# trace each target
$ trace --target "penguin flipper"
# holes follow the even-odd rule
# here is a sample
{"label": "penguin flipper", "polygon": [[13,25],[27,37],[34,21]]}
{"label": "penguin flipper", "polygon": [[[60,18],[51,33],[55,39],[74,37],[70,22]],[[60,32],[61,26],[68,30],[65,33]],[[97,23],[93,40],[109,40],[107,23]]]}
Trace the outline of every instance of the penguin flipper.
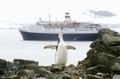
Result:
{"label": "penguin flipper", "polygon": [[55,49],[57,48],[57,45],[48,45],[44,47],[44,49],[48,48]]}
{"label": "penguin flipper", "polygon": [[67,46],[68,51],[70,49],[76,50],[76,48],[74,46],[68,45]]}

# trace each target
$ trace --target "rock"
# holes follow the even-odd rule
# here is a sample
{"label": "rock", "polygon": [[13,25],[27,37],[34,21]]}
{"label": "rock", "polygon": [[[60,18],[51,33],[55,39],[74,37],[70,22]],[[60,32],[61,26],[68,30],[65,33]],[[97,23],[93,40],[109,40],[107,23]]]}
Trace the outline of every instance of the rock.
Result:
{"label": "rock", "polygon": [[111,68],[114,73],[116,74],[120,74],[120,63],[114,63],[114,64]]}
{"label": "rock", "polygon": [[7,72],[7,64],[6,60],[0,59],[0,75],[5,75]]}
{"label": "rock", "polygon": [[63,74],[61,74],[56,77],[56,79],[76,79],[69,74],[65,73]]}
{"label": "rock", "polygon": [[112,79],[120,79],[120,75],[114,75]]}
{"label": "rock", "polygon": [[5,74],[1,74],[0,79],[78,79],[80,77],[78,72],[75,66],[73,65],[66,66],[62,64],[54,64],[51,66],[40,66],[39,67],[38,62],[29,60],[18,59],[14,59],[14,61],[12,62],[8,62],[4,60],[1,60],[2,66],[1,64],[1,69],[5,69],[5,72],[8,72]]}
{"label": "rock", "polygon": [[119,34],[115,31],[108,29],[102,29],[98,31],[98,33],[100,36],[101,37],[105,34],[113,35],[117,35]]}
{"label": "rock", "polygon": [[115,35],[104,34],[102,37],[103,43],[108,46],[119,46],[120,44],[120,35],[117,36]]}
{"label": "rock", "polygon": [[[116,57],[110,54],[107,54],[107,53],[97,53],[96,55],[93,56],[93,58],[91,58],[90,63],[91,63],[91,65],[95,66],[95,65],[103,65],[105,66],[108,67],[108,68],[111,67],[114,63],[117,62],[117,60]],[[93,59],[94,58],[94,59]]]}
{"label": "rock", "polygon": [[38,69],[39,71],[38,62],[30,60],[16,59],[14,59],[13,64],[14,69],[21,70],[27,69],[28,70],[34,70],[36,73]]}
{"label": "rock", "polygon": [[80,74],[78,70],[80,69],[78,69],[72,64],[70,65],[65,67],[64,72],[67,73],[71,74],[72,75],[80,76],[81,74],[81,72]]}
{"label": "rock", "polygon": [[18,75],[19,78],[22,79],[26,79],[33,78],[35,73],[34,72],[33,70],[20,70],[15,74]]}
{"label": "rock", "polygon": [[38,77],[35,79],[47,79],[44,77]]}
{"label": "rock", "polygon": [[110,68],[107,67],[103,65],[96,65],[98,66],[93,66],[86,69],[86,72],[87,74],[96,75],[98,72],[103,74],[106,73],[111,72]]}
{"label": "rock", "polygon": [[52,74],[52,72],[50,70],[46,69],[40,69],[42,68],[38,69],[37,76],[40,77],[45,77]]}
{"label": "rock", "polygon": [[21,79],[16,75],[12,75],[14,76],[4,77],[0,77],[0,79]]}
{"label": "rock", "polygon": [[[116,32],[109,29],[102,29],[98,32],[100,37],[97,39],[90,45],[91,49],[87,52],[87,56],[84,60],[79,62],[77,67],[81,69],[82,69],[82,71],[83,79],[104,79],[108,78],[110,79],[112,78],[114,74],[119,74],[120,70],[119,66],[120,68],[120,35]],[[101,74],[98,74],[99,73]]]}
{"label": "rock", "polygon": [[51,72],[55,72],[58,71],[56,72],[61,71],[65,68],[65,65],[63,64],[53,64],[50,69]]}
{"label": "rock", "polygon": [[17,59],[13,59],[15,60],[13,61],[14,65],[20,65],[18,66],[23,65],[27,65],[38,66],[38,62],[30,60]]}

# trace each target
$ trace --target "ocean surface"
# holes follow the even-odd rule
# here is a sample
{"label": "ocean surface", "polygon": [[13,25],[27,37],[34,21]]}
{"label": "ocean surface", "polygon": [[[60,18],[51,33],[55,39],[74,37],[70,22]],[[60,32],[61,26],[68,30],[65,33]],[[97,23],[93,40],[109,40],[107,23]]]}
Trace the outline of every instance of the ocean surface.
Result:
{"label": "ocean surface", "polygon": [[[11,61],[12,63],[13,59],[22,59],[38,61],[39,63],[39,65],[45,66],[50,65],[55,63],[55,50],[53,49],[44,49],[44,46],[51,44],[56,45],[57,43],[57,41],[25,41],[23,40],[21,35],[19,31],[17,30],[19,29],[0,29],[0,58],[2,59],[6,59],[4,60]],[[91,41],[67,41],[65,42],[69,45],[73,45],[75,48],[76,46],[76,50],[68,50],[68,60],[67,65],[72,64],[77,65],[78,61],[79,61],[83,60],[86,56],[87,51],[90,49],[89,45],[93,42]]]}

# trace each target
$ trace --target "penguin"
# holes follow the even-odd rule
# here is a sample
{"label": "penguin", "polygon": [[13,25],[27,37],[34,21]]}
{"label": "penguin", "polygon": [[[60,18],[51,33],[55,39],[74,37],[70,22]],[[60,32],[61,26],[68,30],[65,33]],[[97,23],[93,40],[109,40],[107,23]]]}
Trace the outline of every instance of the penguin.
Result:
{"label": "penguin", "polygon": [[75,50],[76,49],[74,46],[68,45],[66,44],[63,38],[63,33],[62,28],[61,30],[58,34],[58,41],[57,45],[48,45],[43,48],[46,49],[47,48],[56,49],[55,58],[55,64],[64,64],[64,66],[67,62],[67,50],[71,49]]}

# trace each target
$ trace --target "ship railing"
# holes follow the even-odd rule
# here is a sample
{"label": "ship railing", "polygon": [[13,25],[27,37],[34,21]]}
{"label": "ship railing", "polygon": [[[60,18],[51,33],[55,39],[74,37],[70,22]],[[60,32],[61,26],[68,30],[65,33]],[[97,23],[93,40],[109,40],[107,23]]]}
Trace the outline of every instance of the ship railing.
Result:
{"label": "ship railing", "polygon": [[74,22],[69,21],[71,22],[59,21],[54,21],[56,22],[52,21],[42,21],[38,22],[35,24],[45,26],[52,27],[59,26],[57,27],[62,26],[69,26],[69,27],[73,26],[77,26],[78,24],[79,23],[72,21]]}
{"label": "ship railing", "polygon": [[19,29],[24,30],[29,32],[32,31],[30,32],[34,31],[38,31],[45,30],[44,27],[45,26],[33,25],[35,24],[31,25],[23,25],[23,27]]}

